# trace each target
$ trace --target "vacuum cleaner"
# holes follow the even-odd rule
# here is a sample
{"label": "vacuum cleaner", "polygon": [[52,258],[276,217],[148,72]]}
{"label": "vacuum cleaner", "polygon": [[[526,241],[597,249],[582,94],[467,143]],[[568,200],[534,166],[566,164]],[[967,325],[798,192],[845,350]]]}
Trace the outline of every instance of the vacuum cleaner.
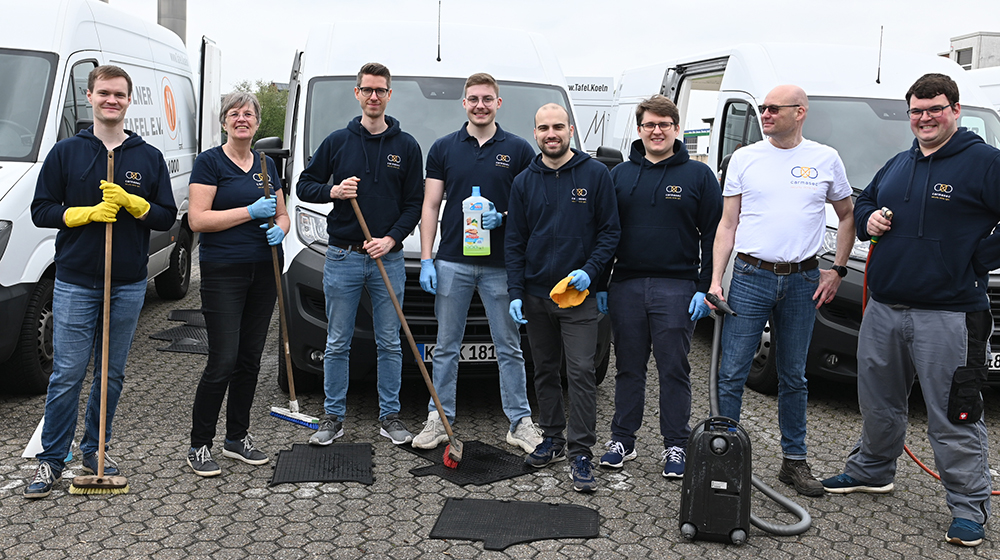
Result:
{"label": "vacuum cleaner", "polygon": [[[745,429],[737,421],[719,415],[718,392],[718,375],[724,314],[736,315],[727,303],[713,294],[708,294],[705,298],[717,308],[714,329],[709,377],[710,385],[710,417],[694,427],[688,442],[679,524],[682,536],[689,540],[700,539],[741,545],[748,539],[750,524],[770,533],[782,536],[798,535],[810,529],[812,518],[805,508],[769,487],[752,472],[751,440]],[[767,522],[751,514],[750,508],[751,485],[793,514],[799,521],[789,526]]]}

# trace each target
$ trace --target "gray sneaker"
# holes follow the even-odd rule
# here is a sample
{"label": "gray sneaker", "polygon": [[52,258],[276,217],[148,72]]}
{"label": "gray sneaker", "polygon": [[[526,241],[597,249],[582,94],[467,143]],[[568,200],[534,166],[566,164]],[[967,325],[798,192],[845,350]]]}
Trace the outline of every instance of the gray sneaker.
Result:
{"label": "gray sneaker", "polygon": [[409,443],[413,440],[413,435],[408,431],[403,423],[399,418],[399,414],[389,414],[382,420],[381,424],[380,435],[389,438],[392,443],[398,445]]}
{"label": "gray sneaker", "polygon": [[232,441],[226,440],[223,449],[223,456],[230,458],[236,459],[251,465],[262,465],[269,462],[268,456],[254,446],[251,435],[247,434],[242,440]]}
{"label": "gray sneaker", "polygon": [[426,449],[434,449],[442,443],[448,441],[448,437],[443,424],[437,411],[428,412],[428,418],[424,428],[411,442],[411,446],[415,448]]}
{"label": "gray sneaker", "polygon": [[343,425],[342,421],[336,419],[336,417],[331,415],[324,415],[320,422],[318,430],[309,438],[308,443],[312,445],[326,446],[331,444],[336,439],[344,435]]}
{"label": "gray sneaker", "polygon": [[211,477],[221,474],[221,470],[218,464],[213,460],[208,446],[206,445],[199,448],[190,448],[187,457],[187,462],[197,475],[205,477]]}
{"label": "gray sneaker", "polygon": [[541,430],[537,425],[533,423],[530,417],[524,417],[519,421],[515,431],[506,433],[506,443],[519,447],[527,453],[532,453],[543,440]]}

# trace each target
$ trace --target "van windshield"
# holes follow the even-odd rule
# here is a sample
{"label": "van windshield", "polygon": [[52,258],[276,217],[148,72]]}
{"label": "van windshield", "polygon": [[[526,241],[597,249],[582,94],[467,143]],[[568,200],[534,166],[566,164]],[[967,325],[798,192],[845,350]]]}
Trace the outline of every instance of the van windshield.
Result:
{"label": "van windshield", "polygon": [[[464,91],[465,78],[394,77],[392,79],[392,96],[385,113],[399,120],[402,130],[414,136],[420,145],[424,158],[435,140],[459,129],[468,119],[461,102]],[[306,113],[304,153],[311,157],[320,144],[332,131],[343,128],[362,112],[354,95],[355,77],[340,77],[318,78],[311,81]],[[557,87],[517,82],[498,81],[503,102],[497,114],[497,121],[503,129],[527,140],[537,153],[538,149],[532,135],[535,111],[544,104],[553,102],[569,108],[569,102],[563,90]],[[573,148],[581,149],[578,136],[574,133]]]}
{"label": "van windshield", "polygon": [[[821,97],[810,97],[809,112],[803,130],[803,137],[836,148],[844,163],[850,184],[857,191],[863,190],[871,181],[879,169],[891,158],[912,145],[914,137],[910,129],[906,103],[902,100]],[[978,134],[990,145],[1000,148],[1000,120],[995,112],[977,107],[962,106],[959,124]]]}
{"label": "van windshield", "polygon": [[11,161],[35,161],[38,151],[53,83],[57,57],[54,53],[47,53],[0,48],[0,160]]}

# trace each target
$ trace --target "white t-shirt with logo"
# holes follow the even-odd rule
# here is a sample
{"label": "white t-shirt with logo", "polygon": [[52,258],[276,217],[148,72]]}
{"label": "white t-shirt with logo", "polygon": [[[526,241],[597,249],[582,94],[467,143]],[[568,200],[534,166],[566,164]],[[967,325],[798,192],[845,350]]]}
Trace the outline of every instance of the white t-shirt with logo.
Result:
{"label": "white t-shirt with logo", "polygon": [[741,195],[741,207],[735,239],[735,250],[766,261],[798,263],[814,256],[821,250],[826,223],[825,201],[839,201],[851,195],[852,189],[847,179],[843,163],[836,150],[828,146],[804,139],[798,146],[790,149],[777,148],[767,139],[735,151],[730,161],[723,193],[725,197]]}

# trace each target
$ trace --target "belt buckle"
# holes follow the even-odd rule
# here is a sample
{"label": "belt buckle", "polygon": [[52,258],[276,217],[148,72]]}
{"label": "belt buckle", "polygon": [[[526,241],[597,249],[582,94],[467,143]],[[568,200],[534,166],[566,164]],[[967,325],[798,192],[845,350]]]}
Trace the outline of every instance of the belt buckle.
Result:
{"label": "belt buckle", "polygon": [[774,265],[774,270],[773,272],[777,275],[790,275],[793,271],[793,263],[781,262],[779,263],[775,262]]}

